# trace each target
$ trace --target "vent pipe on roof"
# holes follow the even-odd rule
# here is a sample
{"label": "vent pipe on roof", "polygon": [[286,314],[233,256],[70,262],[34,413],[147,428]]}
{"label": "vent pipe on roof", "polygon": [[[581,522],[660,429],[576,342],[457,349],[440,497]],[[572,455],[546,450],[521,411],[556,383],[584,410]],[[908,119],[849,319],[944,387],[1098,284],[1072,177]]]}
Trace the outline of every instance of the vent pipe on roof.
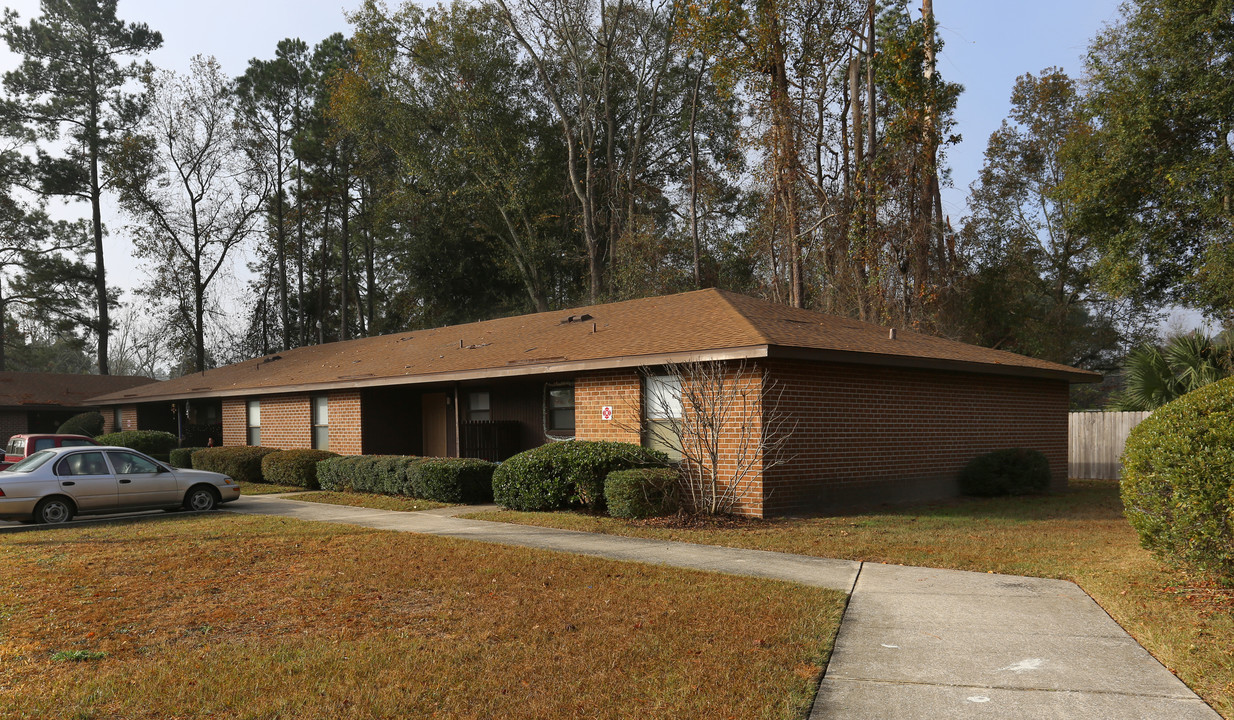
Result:
{"label": "vent pipe on roof", "polygon": [[593,334],[597,332],[597,323],[592,322],[592,332]]}
{"label": "vent pipe on roof", "polygon": [[889,334],[888,336],[890,340],[895,340],[896,338],[896,329],[894,328],[890,328],[889,330]]}

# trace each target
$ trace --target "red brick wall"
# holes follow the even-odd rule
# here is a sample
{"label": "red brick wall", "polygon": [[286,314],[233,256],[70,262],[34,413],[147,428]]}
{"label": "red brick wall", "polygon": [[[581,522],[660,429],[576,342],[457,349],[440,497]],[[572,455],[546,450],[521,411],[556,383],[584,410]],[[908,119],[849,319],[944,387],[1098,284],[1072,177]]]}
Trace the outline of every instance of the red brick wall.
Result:
{"label": "red brick wall", "polygon": [[[575,378],[574,390],[575,398],[575,437],[584,440],[605,440],[640,444],[641,382],[639,373],[633,369],[580,375]],[[613,419],[606,421],[602,418],[602,410],[606,405],[612,408]]]}
{"label": "red brick wall", "polygon": [[343,455],[358,455],[363,453],[362,443],[361,422],[362,411],[361,393],[356,391],[329,392],[329,442],[331,451]]}
{"label": "red brick wall", "polygon": [[[576,434],[577,439],[641,443],[642,381],[639,371],[629,370],[582,375],[575,378]],[[737,376],[738,366],[728,366],[724,382],[727,388],[739,389],[745,395],[747,412],[744,418],[737,412],[733,412],[725,433],[720,439],[720,446],[725,455],[721,460],[716,476],[723,482],[737,477],[737,449],[745,426],[750,440],[748,447],[752,450],[756,449],[762,432],[760,395],[761,377],[756,367],[747,366],[743,375]],[[746,472],[740,479],[736,512],[759,516],[762,511],[761,458],[751,452],[741,464]],[[603,421],[602,410],[606,405],[613,408],[613,420]],[[683,397],[689,393],[688,380],[683,380]],[[734,394],[732,408],[741,407],[739,398]]]}
{"label": "red brick wall", "polygon": [[[306,449],[312,447],[311,393],[254,397],[261,402],[261,446],[282,449]],[[360,391],[345,391],[329,393],[329,418],[330,450],[338,454],[361,454]],[[222,401],[223,436],[224,446],[247,445],[247,398],[227,398]]]}
{"label": "red brick wall", "polygon": [[23,410],[7,410],[5,411],[0,411],[0,447],[6,444],[10,436],[26,433],[28,428],[27,421],[27,412]]}
{"label": "red brick wall", "polygon": [[123,427],[119,430],[134,430],[139,429],[138,422],[138,408],[134,405],[128,405],[121,408],[121,420]]}
{"label": "red brick wall", "polygon": [[1066,488],[1069,390],[1067,381],[866,366],[770,361],[768,366],[773,378],[784,388],[778,407],[791,414],[797,424],[786,450],[792,461],[769,471],[764,483],[766,513],[779,514],[800,510],[934,498],[956,494],[955,475],[973,456],[996,449],[1022,447],[1040,450],[1049,458],[1056,491]]}

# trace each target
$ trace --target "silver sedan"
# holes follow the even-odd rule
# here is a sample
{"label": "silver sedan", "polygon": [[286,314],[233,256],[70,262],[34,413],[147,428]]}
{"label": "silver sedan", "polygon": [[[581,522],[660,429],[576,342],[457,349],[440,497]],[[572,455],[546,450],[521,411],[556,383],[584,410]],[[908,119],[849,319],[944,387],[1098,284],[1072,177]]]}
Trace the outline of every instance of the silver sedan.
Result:
{"label": "silver sedan", "polygon": [[55,523],[67,522],[76,514],[96,514],[157,508],[202,511],[214,509],[218,504],[236,500],[241,493],[235,481],[221,473],[173,468],[133,450],[119,447],[62,447],[37,452],[0,472],[0,519]]}

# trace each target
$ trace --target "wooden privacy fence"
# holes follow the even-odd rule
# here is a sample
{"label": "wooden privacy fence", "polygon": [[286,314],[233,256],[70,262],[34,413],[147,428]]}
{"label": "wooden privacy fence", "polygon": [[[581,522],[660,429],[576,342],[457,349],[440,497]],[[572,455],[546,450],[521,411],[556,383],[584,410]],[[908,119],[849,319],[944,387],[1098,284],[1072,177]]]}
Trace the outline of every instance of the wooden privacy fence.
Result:
{"label": "wooden privacy fence", "polygon": [[1118,479],[1121,473],[1121,459],[1128,433],[1151,412],[1071,412],[1069,416],[1069,476],[1073,478]]}

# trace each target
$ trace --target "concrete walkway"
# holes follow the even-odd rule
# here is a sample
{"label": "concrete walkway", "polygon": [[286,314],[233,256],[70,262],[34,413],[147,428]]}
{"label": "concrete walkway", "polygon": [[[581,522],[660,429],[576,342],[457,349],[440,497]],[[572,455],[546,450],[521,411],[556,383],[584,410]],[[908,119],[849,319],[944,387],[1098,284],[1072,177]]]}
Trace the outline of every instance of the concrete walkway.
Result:
{"label": "concrete walkway", "polygon": [[432,535],[795,582],[850,592],[850,599],[810,720],[863,720],[871,718],[1083,718],[1087,720],[1219,720],[1219,716],[1150,655],[1074,583],[1054,580],[886,565],[460,519],[451,515],[477,510],[452,508],[408,513],[304,502],[287,497],[247,496],[223,508],[236,513],[286,517]]}

